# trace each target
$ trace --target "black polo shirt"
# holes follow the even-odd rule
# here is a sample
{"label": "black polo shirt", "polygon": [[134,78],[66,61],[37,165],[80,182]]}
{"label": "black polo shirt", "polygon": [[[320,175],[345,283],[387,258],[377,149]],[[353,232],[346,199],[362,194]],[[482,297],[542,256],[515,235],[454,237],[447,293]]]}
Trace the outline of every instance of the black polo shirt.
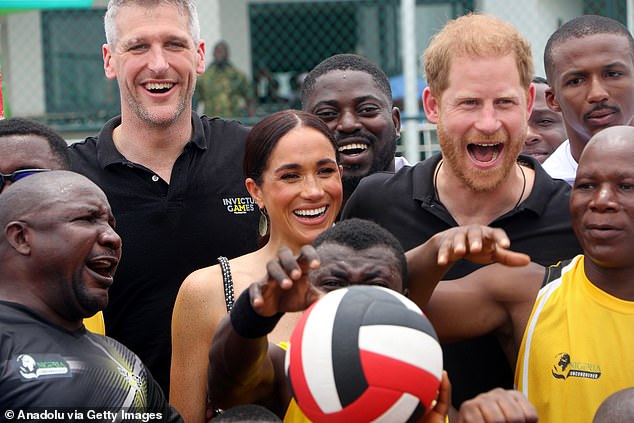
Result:
{"label": "black polo shirt", "polygon": [[238,122],[193,115],[193,137],[174,164],[169,185],[149,169],[126,160],[116,148],[112,138],[113,129],[121,123],[121,117],[108,121],[97,137],[91,137],[70,146],[73,170],[87,176],[103,189],[107,196],[117,221],[116,230],[123,240],[123,255],[111,289],[109,305],[104,311],[107,334],[121,342],[140,356],[167,394],[171,356],[171,315],[180,285],[187,275],[196,269],[214,264],[218,256],[235,257],[256,250],[258,209],[246,190],[242,168],[244,144],[248,129]]}
{"label": "black polo shirt", "polygon": [[[342,213],[342,218],[356,217],[373,220],[392,232],[407,250],[421,244],[438,232],[458,225],[447,209],[434,197],[433,174],[442,155],[438,154],[413,166],[404,168],[395,174],[377,173],[364,178],[350,197]],[[521,156],[517,160],[535,169],[535,181],[530,195],[516,208],[495,219],[489,226],[503,228],[509,236],[513,250],[529,254],[534,262],[544,265],[549,265],[582,253],[573,231],[569,211],[570,186],[561,180],[553,180],[533,157]],[[453,401],[456,406],[477,394],[499,386],[509,388],[513,387],[513,372],[493,335],[473,340],[443,346],[445,365],[452,382]],[[455,279],[470,273],[481,266],[463,259],[456,263],[444,279]]]}

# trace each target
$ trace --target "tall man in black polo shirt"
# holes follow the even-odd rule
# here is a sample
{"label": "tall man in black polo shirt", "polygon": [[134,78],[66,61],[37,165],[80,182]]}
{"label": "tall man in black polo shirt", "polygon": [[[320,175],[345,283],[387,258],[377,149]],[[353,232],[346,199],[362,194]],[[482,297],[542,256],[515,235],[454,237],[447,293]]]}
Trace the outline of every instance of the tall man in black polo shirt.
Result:
{"label": "tall man in black polo shirt", "polygon": [[[395,234],[405,249],[411,249],[438,232],[453,226],[475,223],[504,228],[510,238],[512,250],[529,254],[534,262],[547,265],[578,254],[580,248],[572,230],[568,209],[569,187],[564,182],[552,180],[532,157],[519,156],[524,141],[535,92],[531,83],[533,68],[530,46],[514,27],[496,18],[471,14],[452,21],[433,39],[425,53],[426,88],[423,95],[425,111],[430,121],[438,124],[438,135],[442,153],[392,175],[379,173],[364,178],[342,212],[343,219],[352,216],[374,220]],[[491,337],[459,344],[443,345],[446,367],[452,380],[454,405],[497,386],[512,387],[513,374],[495,339]],[[456,264],[445,278],[454,279],[474,271],[477,265],[464,261]]]}
{"label": "tall man in black polo shirt", "polygon": [[231,257],[242,255],[256,248],[258,210],[245,189],[241,167],[244,140],[248,130],[238,123],[198,116],[192,112],[192,98],[197,76],[204,71],[205,44],[199,37],[199,23],[194,0],[180,0],[152,5],[138,0],[110,0],[105,18],[106,43],[103,47],[104,69],[107,77],[118,81],[121,99],[121,115],[109,121],[97,136],[71,146],[72,168],[94,181],[105,191],[117,220],[117,228],[125,246],[115,285],[110,291],[110,304],[104,312],[108,334],[136,352],[147,365],[165,392],[169,392],[169,375],[171,356],[171,313],[180,284],[189,273],[212,262],[220,255]]}

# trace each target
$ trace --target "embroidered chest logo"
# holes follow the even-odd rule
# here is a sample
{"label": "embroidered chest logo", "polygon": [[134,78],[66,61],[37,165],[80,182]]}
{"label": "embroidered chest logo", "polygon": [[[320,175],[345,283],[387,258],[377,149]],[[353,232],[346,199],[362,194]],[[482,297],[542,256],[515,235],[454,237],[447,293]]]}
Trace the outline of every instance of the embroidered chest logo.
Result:
{"label": "embroidered chest logo", "polygon": [[601,370],[599,365],[590,363],[572,361],[569,353],[563,352],[556,355],[551,372],[554,378],[564,380],[571,377],[574,377],[590,379],[598,379],[601,375]]}
{"label": "embroidered chest logo", "polygon": [[23,381],[41,379],[61,377],[71,377],[70,365],[65,361],[61,355],[57,354],[20,354],[14,360],[14,364],[20,377]]}
{"label": "embroidered chest logo", "polygon": [[254,200],[250,197],[230,197],[228,198],[223,198],[222,201],[228,212],[232,214],[246,214],[250,212],[255,212],[255,204]]}

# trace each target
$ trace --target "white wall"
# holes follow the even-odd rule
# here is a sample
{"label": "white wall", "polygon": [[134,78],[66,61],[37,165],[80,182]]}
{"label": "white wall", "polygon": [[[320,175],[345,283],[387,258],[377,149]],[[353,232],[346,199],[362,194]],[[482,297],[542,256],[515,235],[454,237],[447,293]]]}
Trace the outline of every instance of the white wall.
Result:
{"label": "white wall", "polygon": [[7,28],[6,32],[7,40],[3,48],[5,55],[2,68],[5,89],[7,90],[7,103],[12,115],[36,115],[45,113],[43,54],[41,46],[40,15],[37,11],[13,14],[7,21]]}
{"label": "white wall", "polygon": [[[201,37],[205,42],[206,50],[206,63],[209,64],[213,59],[213,47],[215,43],[221,39],[221,31],[219,5],[219,0],[198,0],[197,5],[200,23]],[[233,57],[233,50],[230,51]]]}
{"label": "white wall", "polygon": [[[251,51],[248,11],[248,0],[217,0],[219,4],[220,33],[225,41],[229,44],[230,50],[230,59],[236,67],[240,68],[244,72],[251,78],[252,68],[250,51]],[[211,50],[209,54],[211,57]]]}
{"label": "white wall", "polygon": [[477,4],[476,10],[494,15],[514,25],[531,43],[536,75],[545,76],[543,65],[543,54],[546,43],[551,34],[562,24],[571,19],[582,14],[582,0],[524,0],[520,1],[496,0],[479,0]]}

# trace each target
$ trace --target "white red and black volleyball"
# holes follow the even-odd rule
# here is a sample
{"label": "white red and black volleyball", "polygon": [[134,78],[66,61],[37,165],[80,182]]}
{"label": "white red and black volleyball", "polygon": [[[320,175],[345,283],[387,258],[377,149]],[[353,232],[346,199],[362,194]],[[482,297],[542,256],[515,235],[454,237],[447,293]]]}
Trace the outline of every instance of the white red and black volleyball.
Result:
{"label": "white red and black volleyball", "polygon": [[374,286],[353,286],[332,291],[307,309],[295,328],[286,355],[286,370],[294,397],[300,408],[309,419],[315,422],[406,422],[413,413],[423,407],[426,413],[437,396],[442,373],[442,352],[433,327],[415,303],[395,291]]}

